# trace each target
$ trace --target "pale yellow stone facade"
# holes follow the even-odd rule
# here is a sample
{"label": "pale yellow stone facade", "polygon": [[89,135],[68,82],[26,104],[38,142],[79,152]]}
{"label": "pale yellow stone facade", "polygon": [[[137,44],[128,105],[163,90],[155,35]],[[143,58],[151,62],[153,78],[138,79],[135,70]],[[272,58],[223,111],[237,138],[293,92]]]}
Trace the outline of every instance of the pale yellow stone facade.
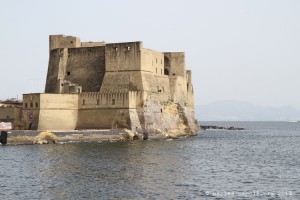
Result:
{"label": "pale yellow stone facade", "polygon": [[50,43],[49,61],[45,94],[24,94],[23,99],[23,120],[26,125],[26,129],[53,130],[96,129],[127,128],[135,131],[150,134],[163,133],[170,133],[176,131],[196,133],[197,129],[194,117],[194,96],[191,71],[186,70],[184,52],[160,52],[144,48],[142,42],[111,43],[99,42],[82,42],[76,37],[60,35],[51,35],[49,39]]}

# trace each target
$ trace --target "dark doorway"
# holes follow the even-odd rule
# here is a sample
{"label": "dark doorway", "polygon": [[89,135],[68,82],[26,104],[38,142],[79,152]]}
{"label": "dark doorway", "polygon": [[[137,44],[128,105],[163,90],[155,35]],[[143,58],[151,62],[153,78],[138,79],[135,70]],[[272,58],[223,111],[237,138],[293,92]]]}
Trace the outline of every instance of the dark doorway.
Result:
{"label": "dark doorway", "polygon": [[164,75],[169,75],[169,71],[166,67],[164,70]]}

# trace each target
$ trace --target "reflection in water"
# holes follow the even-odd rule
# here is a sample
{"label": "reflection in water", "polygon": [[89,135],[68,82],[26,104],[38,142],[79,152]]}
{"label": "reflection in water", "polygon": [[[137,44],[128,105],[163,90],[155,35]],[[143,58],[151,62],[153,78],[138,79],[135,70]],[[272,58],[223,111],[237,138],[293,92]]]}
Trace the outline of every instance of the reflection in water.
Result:
{"label": "reflection in water", "polygon": [[220,198],[224,198],[224,192],[248,192],[259,191],[262,196],[257,198],[264,199],[268,198],[266,192],[291,192],[293,196],[286,196],[287,199],[297,199],[297,185],[299,185],[300,163],[298,156],[300,152],[298,145],[300,141],[299,130],[299,125],[292,125],[285,123],[242,123],[238,124],[229,124],[239,127],[246,127],[247,131],[204,131],[198,137],[167,141],[140,141],[116,143],[79,143],[60,145],[26,146],[6,146],[0,148],[0,199],[120,199],[178,199],[204,198],[217,199],[216,194],[220,192]]}

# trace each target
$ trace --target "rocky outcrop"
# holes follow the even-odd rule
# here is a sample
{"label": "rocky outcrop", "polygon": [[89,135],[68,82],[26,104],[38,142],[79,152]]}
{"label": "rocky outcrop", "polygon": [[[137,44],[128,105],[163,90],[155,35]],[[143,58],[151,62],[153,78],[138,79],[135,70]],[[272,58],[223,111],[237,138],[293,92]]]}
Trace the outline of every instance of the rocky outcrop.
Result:
{"label": "rocky outcrop", "polygon": [[213,125],[202,125],[200,126],[202,130],[215,130],[219,129],[224,130],[245,130],[244,128],[234,127],[235,126],[225,127]]}
{"label": "rocky outcrop", "polygon": [[144,135],[145,138],[164,138],[185,136],[190,135],[196,135],[200,129],[194,117],[193,109],[183,105],[179,103],[175,103],[171,100],[166,102],[162,102],[157,95],[153,94],[147,98],[143,108],[138,110],[139,122],[142,127],[139,132]]}
{"label": "rocky outcrop", "polygon": [[131,130],[125,129],[124,128],[122,135],[123,136],[125,140],[143,140],[144,138],[142,134],[138,134],[138,133]]}

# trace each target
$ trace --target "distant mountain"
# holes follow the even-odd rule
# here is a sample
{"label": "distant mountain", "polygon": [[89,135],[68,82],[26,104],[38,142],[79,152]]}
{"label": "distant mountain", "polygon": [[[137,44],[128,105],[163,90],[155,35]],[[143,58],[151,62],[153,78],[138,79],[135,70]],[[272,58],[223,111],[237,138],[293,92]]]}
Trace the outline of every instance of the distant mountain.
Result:
{"label": "distant mountain", "polygon": [[250,103],[235,101],[218,101],[220,102],[215,102],[205,105],[196,106],[195,108],[196,118],[200,121],[296,121],[300,120],[300,111],[290,106],[276,107],[265,107],[254,105]]}

